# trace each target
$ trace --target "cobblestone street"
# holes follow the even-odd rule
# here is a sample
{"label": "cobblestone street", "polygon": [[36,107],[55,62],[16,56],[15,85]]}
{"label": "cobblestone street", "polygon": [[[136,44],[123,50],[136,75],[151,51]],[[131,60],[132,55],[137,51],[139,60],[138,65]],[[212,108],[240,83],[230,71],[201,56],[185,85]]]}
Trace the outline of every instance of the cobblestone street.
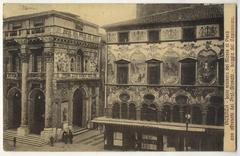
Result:
{"label": "cobblestone street", "polygon": [[7,151],[103,151],[104,149],[104,138],[103,134],[96,130],[93,130],[89,131],[74,137],[73,142],[73,144],[65,144],[62,142],[58,142],[54,144],[54,148],[49,145],[45,145],[41,147],[38,147],[25,144],[17,143],[17,145],[15,149],[14,150],[13,143],[10,141],[8,141],[4,140],[4,150]]}

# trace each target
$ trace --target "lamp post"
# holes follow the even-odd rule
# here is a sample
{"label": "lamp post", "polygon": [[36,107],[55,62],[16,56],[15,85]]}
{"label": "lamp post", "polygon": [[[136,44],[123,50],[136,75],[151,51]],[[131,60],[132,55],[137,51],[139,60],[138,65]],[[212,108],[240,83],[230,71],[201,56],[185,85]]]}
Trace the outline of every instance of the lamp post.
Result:
{"label": "lamp post", "polygon": [[186,123],[186,131],[185,142],[185,146],[187,152],[188,150],[187,141],[188,127],[189,121],[190,123],[191,116],[188,112],[186,115],[185,113]]}

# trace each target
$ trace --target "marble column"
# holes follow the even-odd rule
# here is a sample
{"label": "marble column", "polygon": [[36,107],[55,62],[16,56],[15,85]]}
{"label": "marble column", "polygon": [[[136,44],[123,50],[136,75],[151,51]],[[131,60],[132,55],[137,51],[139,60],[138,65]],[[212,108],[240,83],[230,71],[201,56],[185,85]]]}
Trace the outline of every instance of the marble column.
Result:
{"label": "marble column", "polygon": [[50,140],[49,139],[52,135],[54,138],[54,129],[52,126],[52,115],[53,95],[53,74],[54,70],[53,61],[53,53],[52,51],[48,51],[45,49],[43,50],[45,51],[44,53],[46,65],[46,81],[45,86],[46,84],[45,99],[45,127],[43,131],[41,133],[41,137],[46,140]]}
{"label": "marble column", "polygon": [[22,71],[22,76],[21,81],[22,79],[21,86],[21,124],[17,131],[17,134],[23,136],[27,135],[29,133],[28,118],[28,102],[27,98],[28,94],[27,83],[28,74],[29,62],[28,64],[29,58],[29,54],[27,53],[27,49],[25,45],[23,46],[22,44],[21,49],[21,53]]}

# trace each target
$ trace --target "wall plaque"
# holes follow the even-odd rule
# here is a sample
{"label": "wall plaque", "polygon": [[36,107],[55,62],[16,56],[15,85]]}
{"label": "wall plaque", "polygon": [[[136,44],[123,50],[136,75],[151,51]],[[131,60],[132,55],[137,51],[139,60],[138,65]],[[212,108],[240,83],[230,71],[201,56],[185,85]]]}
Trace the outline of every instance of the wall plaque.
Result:
{"label": "wall plaque", "polygon": [[180,27],[175,27],[171,28],[162,28],[160,32],[160,40],[162,41],[166,40],[164,41],[175,40],[181,40],[182,38],[182,28]]}
{"label": "wall plaque", "polygon": [[197,26],[196,32],[197,30],[196,37],[198,39],[204,38],[208,38],[219,37],[220,36],[219,31],[219,25],[217,24],[214,24],[210,25],[201,25]]}
{"label": "wall plaque", "polygon": [[147,31],[145,30],[137,30],[135,31],[130,31],[130,42],[140,42],[147,41]]}
{"label": "wall plaque", "polygon": [[114,43],[118,42],[118,36],[117,32],[109,32],[107,38],[108,43]]}

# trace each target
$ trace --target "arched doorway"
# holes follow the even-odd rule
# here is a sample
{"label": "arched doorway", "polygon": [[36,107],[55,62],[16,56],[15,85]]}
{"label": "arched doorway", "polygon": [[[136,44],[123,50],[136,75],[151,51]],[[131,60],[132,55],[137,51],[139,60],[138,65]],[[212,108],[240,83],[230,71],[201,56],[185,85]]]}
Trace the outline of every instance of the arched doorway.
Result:
{"label": "arched doorway", "polygon": [[8,128],[11,129],[18,129],[16,128],[20,127],[21,121],[21,94],[19,90],[15,89],[11,90],[8,96]]}
{"label": "arched doorway", "polygon": [[74,92],[73,99],[73,114],[72,123],[74,127],[81,127],[85,126],[84,122],[85,120],[84,116],[85,117],[84,113],[86,113],[85,108],[84,101],[85,93],[82,89],[78,89]]}
{"label": "arched doorway", "polygon": [[31,106],[32,104],[31,110],[33,114],[32,117],[33,117],[32,120],[30,128],[30,132],[36,134],[40,134],[43,129],[44,129],[45,115],[45,96],[43,92],[39,90],[35,90],[31,95]]}

